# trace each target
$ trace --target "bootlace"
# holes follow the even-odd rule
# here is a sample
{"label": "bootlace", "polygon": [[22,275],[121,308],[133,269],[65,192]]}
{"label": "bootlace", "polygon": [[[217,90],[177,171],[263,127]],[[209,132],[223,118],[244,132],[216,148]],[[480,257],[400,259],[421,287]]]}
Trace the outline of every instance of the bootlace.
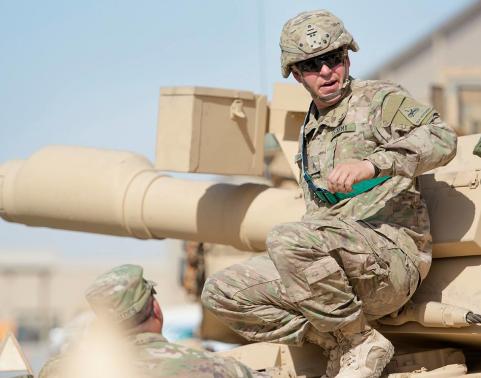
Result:
{"label": "bootlace", "polygon": [[349,340],[340,332],[336,335],[339,343],[341,356],[340,360],[341,366],[351,366],[355,361],[356,360],[354,355],[352,352],[352,346]]}
{"label": "bootlace", "polygon": [[350,349],[350,344],[348,339],[344,336],[342,332],[336,331],[335,334],[335,336],[338,342],[338,344],[342,354]]}
{"label": "bootlace", "polygon": [[341,366],[351,366],[355,361],[355,357],[350,351],[346,351],[341,357]]}

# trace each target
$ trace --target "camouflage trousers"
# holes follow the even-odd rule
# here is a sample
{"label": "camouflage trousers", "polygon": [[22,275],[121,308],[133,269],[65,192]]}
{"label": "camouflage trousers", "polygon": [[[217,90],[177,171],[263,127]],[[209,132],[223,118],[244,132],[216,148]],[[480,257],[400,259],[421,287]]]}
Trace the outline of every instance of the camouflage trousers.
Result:
{"label": "camouflage trousers", "polygon": [[243,263],[237,264],[215,274],[207,280],[202,296],[203,304],[224,321],[235,331],[249,340],[279,342],[300,346],[306,339],[329,349],[334,341],[331,332],[357,322],[364,317],[370,320],[390,314],[404,305],[413,294],[419,282],[418,271],[406,254],[387,238],[379,234],[365,223],[335,219],[326,221],[285,223],[274,227],[267,238],[268,254],[255,257]]}

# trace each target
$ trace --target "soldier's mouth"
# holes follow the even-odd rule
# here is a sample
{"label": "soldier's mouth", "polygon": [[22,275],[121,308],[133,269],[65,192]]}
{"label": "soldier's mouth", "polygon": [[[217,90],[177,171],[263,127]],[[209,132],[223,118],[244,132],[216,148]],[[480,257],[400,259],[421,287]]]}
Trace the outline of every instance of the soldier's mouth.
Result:
{"label": "soldier's mouth", "polygon": [[337,84],[337,82],[336,80],[333,80],[329,81],[321,85],[321,88],[324,89],[336,89],[334,88]]}

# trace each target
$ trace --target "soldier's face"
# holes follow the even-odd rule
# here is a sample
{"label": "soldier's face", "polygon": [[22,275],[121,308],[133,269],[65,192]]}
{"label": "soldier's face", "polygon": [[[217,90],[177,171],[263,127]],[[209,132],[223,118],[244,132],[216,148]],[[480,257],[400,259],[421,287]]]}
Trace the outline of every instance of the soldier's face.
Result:
{"label": "soldier's face", "polygon": [[300,71],[297,67],[293,67],[293,75],[298,82],[302,83],[311,95],[317,107],[320,109],[326,108],[335,104],[341,100],[342,96],[342,87],[345,79],[348,75],[350,62],[347,56],[343,61],[331,67],[327,64],[323,64],[318,71]]}

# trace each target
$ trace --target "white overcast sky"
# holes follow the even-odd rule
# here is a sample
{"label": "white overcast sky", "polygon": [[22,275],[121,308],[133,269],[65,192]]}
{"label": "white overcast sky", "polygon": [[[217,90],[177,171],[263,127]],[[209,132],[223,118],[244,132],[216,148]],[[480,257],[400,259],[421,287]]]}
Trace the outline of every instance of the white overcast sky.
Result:
{"label": "white overcast sky", "polygon": [[[352,58],[352,74],[361,78],[473,2],[469,0],[327,0],[323,1],[279,0],[234,0],[150,1],[94,0],[68,1],[0,0],[0,164],[7,160],[25,158],[47,144],[65,144],[130,150],[154,159],[155,133],[159,87],[163,86],[192,85],[242,89],[271,95],[273,83],[283,80],[280,74],[278,41],[281,28],[287,19],[304,10],[326,8],[341,17],[362,48]],[[114,237],[96,236],[79,233],[29,228],[0,221],[0,250],[52,250],[69,255],[92,253],[159,253],[163,244],[156,241],[143,242]]]}

